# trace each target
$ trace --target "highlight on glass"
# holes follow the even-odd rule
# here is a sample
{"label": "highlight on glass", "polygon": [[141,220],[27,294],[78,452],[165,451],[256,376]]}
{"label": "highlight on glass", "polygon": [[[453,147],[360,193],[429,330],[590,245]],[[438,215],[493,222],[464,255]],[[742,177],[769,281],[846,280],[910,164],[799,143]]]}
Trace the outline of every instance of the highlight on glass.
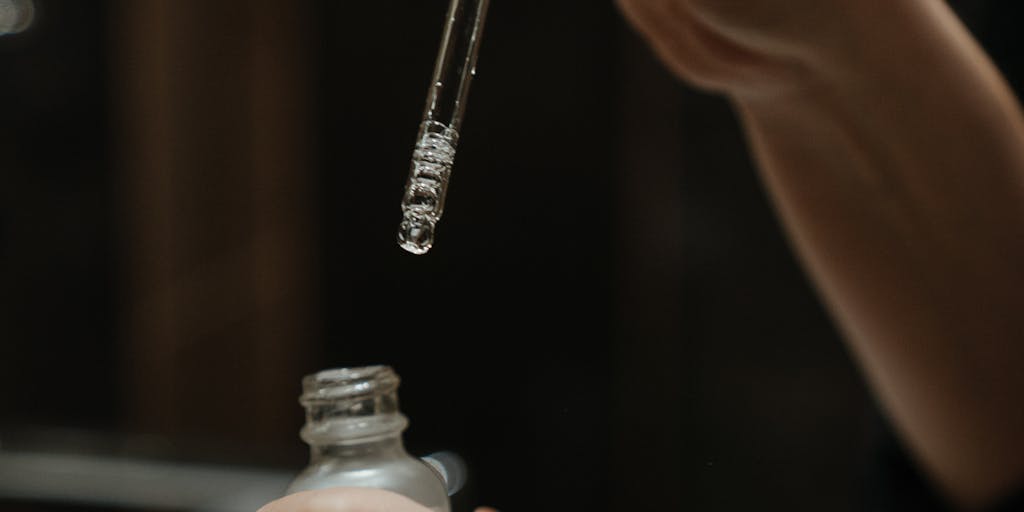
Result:
{"label": "highlight on glass", "polygon": [[35,18],[35,5],[32,0],[0,0],[0,36],[19,34],[30,28]]}

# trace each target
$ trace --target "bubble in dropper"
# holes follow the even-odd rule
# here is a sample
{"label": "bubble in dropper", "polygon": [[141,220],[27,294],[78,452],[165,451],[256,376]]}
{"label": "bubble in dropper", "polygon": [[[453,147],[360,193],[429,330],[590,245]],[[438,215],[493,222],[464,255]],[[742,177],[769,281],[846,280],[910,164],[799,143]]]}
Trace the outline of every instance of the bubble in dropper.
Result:
{"label": "bubble in dropper", "polygon": [[455,130],[443,124],[432,121],[426,121],[421,129],[423,133],[414,150],[410,174],[402,204],[403,220],[399,228],[398,237],[399,245],[408,252],[419,255],[427,253],[433,245],[436,226],[442,215],[447,187],[454,160],[458,134]]}

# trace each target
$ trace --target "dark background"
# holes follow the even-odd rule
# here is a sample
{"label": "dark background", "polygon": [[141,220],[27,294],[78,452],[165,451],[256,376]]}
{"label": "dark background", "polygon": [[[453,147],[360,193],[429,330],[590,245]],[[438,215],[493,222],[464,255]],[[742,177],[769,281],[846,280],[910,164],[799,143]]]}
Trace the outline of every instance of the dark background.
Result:
{"label": "dark background", "polygon": [[[141,2],[38,0],[36,25],[25,33],[0,39],[0,428],[19,431],[68,426],[112,437],[148,434],[163,439],[161,457],[300,469],[305,456],[296,434],[302,415],[296,401],[299,376],[327,367],[386,363],[403,375],[402,406],[412,422],[405,439],[412,453],[452,448],[469,459],[473,480],[458,505],[489,504],[504,510],[744,510],[859,510],[878,422],[871,399],[775,222],[727,102],[674,82],[606,2],[493,2],[446,211],[435,248],[424,258],[405,254],[394,242],[400,198],[447,2],[439,1],[354,2],[318,1],[275,7],[268,2]],[[1022,62],[1011,1],[956,2],[957,8],[1019,92]]]}

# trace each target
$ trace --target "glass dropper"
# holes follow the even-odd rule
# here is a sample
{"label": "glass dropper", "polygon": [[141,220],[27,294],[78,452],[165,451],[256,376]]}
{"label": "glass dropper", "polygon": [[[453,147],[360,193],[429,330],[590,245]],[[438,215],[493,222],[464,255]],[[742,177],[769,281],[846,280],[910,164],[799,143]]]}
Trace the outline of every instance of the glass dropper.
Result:
{"label": "glass dropper", "polygon": [[433,245],[436,225],[442,214],[471,82],[473,78],[489,0],[451,0],[441,43],[412,160],[410,172],[402,205],[403,218],[398,233],[398,242],[401,247],[414,254],[425,254]]}

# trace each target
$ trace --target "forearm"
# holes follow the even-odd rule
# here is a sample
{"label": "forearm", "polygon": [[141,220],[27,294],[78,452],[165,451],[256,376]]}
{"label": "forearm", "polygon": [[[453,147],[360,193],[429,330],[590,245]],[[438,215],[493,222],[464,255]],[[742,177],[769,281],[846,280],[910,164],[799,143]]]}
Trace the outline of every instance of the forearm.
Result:
{"label": "forearm", "polygon": [[864,13],[873,26],[859,28],[872,36],[841,47],[810,69],[810,81],[782,95],[733,95],[755,149],[765,181],[794,244],[887,409],[924,464],[959,502],[975,507],[1024,478],[1024,405],[1024,271],[1024,128],[1018,106],[995,71],[940,1],[897,1],[888,12]]}

